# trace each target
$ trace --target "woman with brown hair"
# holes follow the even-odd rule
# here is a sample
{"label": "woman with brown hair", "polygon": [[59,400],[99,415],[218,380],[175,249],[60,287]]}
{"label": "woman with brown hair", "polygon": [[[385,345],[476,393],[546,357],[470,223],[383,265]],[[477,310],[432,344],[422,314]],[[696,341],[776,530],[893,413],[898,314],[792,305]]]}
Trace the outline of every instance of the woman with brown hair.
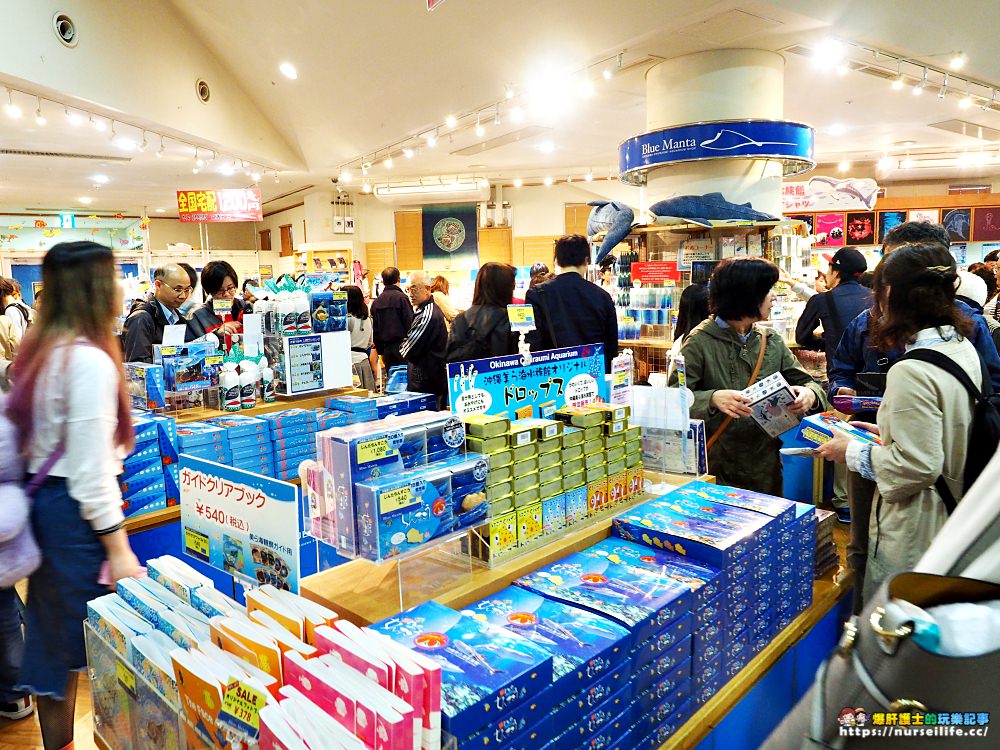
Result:
{"label": "woman with brown hair", "polygon": [[432,281],[430,288],[434,301],[443,314],[449,329],[454,319],[460,312],[452,303],[449,296],[450,292],[450,284],[447,278],[441,275],[436,275]]}
{"label": "woman with brown hair", "polygon": [[[936,485],[942,477],[949,495],[958,500],[965,490],[962,479],[973,415],[971,399],[958,379],[929,362],[905,356],[889,369],[884,397],[875,424],[859,422],[855,424],[880,436],[882,445],[853,440],[841,432],[818,450],[825,459],[846,463],[851,470],[876,483],[875,504],[869,526],[868,556],[863,596],[867,602],[880,584],[897,572],[912,569],[948,517],[946,506]],[[879,351],[935,352],[948,358],[960,367],[978,389],[982,387],[985,369],[975,348],[967,338],[973,325],[955,306],[957,273],[955,262],[947,247],[938,243],[906,244],[885,257],[875,271],[871,345]]]}
{"label": "woman with brown hair", "polygon": [[30,576],[24,657],[19,687],[35,696],[45,749],[56,750],[72,745],[78,672],[87,666],[82,623],[87,617],[87,601],[108,592],[98,581],[105,560],[111,581],[139,574],[140,565],[129,544],[123,524],[122,501],[117,476],[121,471],[121,457],[133,448],[134,438],[119,349],[113,326],[123,301],[112,249],[87,241],[56,244],[44,257],[41,270],[47,296],[37,321],[24,336],[14,368],[14,387],[8,403],[8,415],[16,427],[32,485],[37,486],[31,513],[31,527],[42,554],[41,566]]}
{"label": "woman with brown hair", "polygon": [[456,317],[449,337],[446,358],[447,362],[456,362],[508,355],[517,353],[517,341],[511,330],[506,306],[512,303],[516,271],[512,265],[490,262],[483,265],[476,276],[472,306]]}

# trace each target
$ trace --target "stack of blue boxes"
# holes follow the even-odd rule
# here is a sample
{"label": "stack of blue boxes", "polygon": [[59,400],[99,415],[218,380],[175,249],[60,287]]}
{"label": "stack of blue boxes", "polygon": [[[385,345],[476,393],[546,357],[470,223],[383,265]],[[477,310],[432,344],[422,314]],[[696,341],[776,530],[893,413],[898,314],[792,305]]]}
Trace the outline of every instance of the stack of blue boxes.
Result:
{"label": "stack of blue boxes", "polygon": [[230,466],[233,457],[226,431],[220,427],[206,422],[191,421],[177,426],[177,430],[181,452],[199,458]]}
{"label": "stack of blue boxes", "polygon": [[[815,507],[742,490],[694,482],[615,518],[613,536],[516,580],[513,586],[468,606],[462,614],[523,638],[552,656],[552,683],[529,702],[504,707],[484,728],[452,721],[445,701],[443,725],[458,738],[458,749],[489,746],[492,750],[601,748],[651,750],[660,746],[812,601]],[[506,649],[479,648],[478,654],[452,660],[462,671],[445,669],[443,679],[456,682],[450,690],[470,701],[482,702],[473,686],[479,678],[468,665],[478,663],[493,680],[501,680],[506,666],[498,659],[522,651],[524,664],[531,649],[509,644]],[[420,607],[394,619],[413,627],[434,625],[415,616]],[[374,627],[389,632],[388,621]]]}
{"label": "stack of blue boxes", "polygon": [[232,460],[227,464],[241,470],[274,477],[275,465],[272,453],[270,423],[258,417],[234,414],[206,419],[205,423],[224,429]]}
{"label": "stack of blue boxes", "polygon": [[375,397],[349,396],[331,397],[326,400],[327,409],[344,412],[347,416],[347,424],[353,424],[383,419],[389,416],[436,410],[436,400],[434,395],[411,392],[402,392]]}
{"label": "stack of blue boxes", "polygon": [[180,500],[179,486],[178,439],[175,422],[171,418],[143,413],[133,413],[133,422],[136,438],[135,448],[125,459],[119,481],[123,499],[123,511],[127,517],[178,505]]}
{"label": "stack of blue boxes", "polygon": [[268,423],[270,427],[271,450],[273,455],[274,476],[279,480],[297,479],[299,466],[302,461],[316,459],[316,433],[318,429],[318,419],[315,411],[297,408],[260,415],[260,418]]}

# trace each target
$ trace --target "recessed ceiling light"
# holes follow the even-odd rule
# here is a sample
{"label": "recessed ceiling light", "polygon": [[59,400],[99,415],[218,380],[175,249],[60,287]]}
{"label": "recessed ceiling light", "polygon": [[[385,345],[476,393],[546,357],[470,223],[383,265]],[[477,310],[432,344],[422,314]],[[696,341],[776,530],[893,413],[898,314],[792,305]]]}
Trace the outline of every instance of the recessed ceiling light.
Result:
{"label": "recessed ceiling light", "polygon": [[457,123],[457,118],[453,115],[448,115],[445,119],[445,123],[448,128],[452,128],[456,127]]}
{"label": "recessed ceiling light", "polygon": [[100,184],[104,184],[109,181],[109,177],[105,175],[101,174],[97,174],[92,177],[93,182]]}
{"label": "recessed ceiling light", "polygon": [[294,65],[288,62],[280,64],[279,68],[280,72],[288,78],[292,80],[296,80],[298,76],[297,75],[297,71]]}
{"label": "recessed ceiling light", "polygon": [[516,188],[520,188],[523,184],[523,180],[520,178],[515,178],[513,181],[513,186]]}
{"label": "recessed ceiling light", "polygon": [[165,213],[167,209],[163,208],[156,208],[155,211],[157,213]]}
{"label": "recessed ceiling light", "polygon": [[827,132],[829,135],[837,137],[843,135],[847,132],[847,127],[840,123],[836,123],[827,127]]}
{"label": "recessed ceiling light", "polygon": [[553,178],[550,176],[546,176],[543,181],[545,186],[551,186],[553,183]]}
{"label": "recessed ceiling light", "polygon": [[79,202],[84,205],[89,205],[91,204],[93,199],[87,196],[83,196],[78,198],[78,202]]}
{"label": "recessed ceiling light", "polygon": [[543,153],[553,153],[555,149],[555,144],[551,141],[546,140],[536,145],[536,149]]}

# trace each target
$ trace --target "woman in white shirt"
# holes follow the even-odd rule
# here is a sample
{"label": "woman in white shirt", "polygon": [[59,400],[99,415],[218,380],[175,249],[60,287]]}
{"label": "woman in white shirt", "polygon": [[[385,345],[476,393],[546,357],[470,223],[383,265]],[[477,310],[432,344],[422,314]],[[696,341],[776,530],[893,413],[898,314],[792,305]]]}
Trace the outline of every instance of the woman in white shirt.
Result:
{"label": "woman in white shirt", "polygon": [[375,390],[374,364],[377,360],[377,354],[374,350],[372,321],[362,291],[358,286],[349,285],[341,288],[348,294],[347,307],[347,326],[351,339],[351,352],[353,368],[361,382],[361,387],[371,391]]}
{"label": "woman in white shirt", "polygon": [[72,744],[77,678],[74,673],[87,667],[82,626],[88,601],[108,592],[98,581],[105,559],[111,581],[135,575],[141,570],[123,526],[122,499],[117,479],[122,467],[121,457],[135,445],[129,406],[113,323],[123,304],[112,249],[89,241],[59,243],[50,249],[41,264],[47,303],[20,345],[8,415],[16,426],[31,481],[37,486],[32,507],[31,527],[42,553],[41,567],[30,577],[25,648],[19,688],[36,696],[45,750],[60,749]]}

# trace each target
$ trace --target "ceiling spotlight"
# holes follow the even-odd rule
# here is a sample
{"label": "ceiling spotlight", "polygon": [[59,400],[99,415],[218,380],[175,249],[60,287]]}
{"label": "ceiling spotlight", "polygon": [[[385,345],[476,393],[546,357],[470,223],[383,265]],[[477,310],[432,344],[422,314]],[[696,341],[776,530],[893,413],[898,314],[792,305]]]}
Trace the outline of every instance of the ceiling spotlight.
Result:
{"label": "ceiling spotlight", "polygon": [[610,68],[605,68],[602,72],[602,77],[607,81],[611,80],[613,74]]}
{"label": "ceiling spotlight", "polygon": [[218,169],[219,173],[225,176],[232,176],[235,172],[235,168],[233,164],[224,164]]}
{"label": "ceiling spotlight", "polygon": [[66,108],[64,108],[65,115],[70,125],[75,127],[81,125],[83,121],[82,117],[79,113],[70,111]]}
{"label": "ceiling spotlight", "polygon": [[497,105],[494,118],[494,126],[500,126],[501,122],[500,114],[499,109],[499,105]]}
{"label": "ceiling spotlight", "polygon": [[109,180],[108,176],[101,174],[97,174],[92,177],[93,182],[100,184],[106,184]]}
{"label": "ceiling spotlight", "polygon": [[823,67],[832,68],[838,67],[842,64],[845,54],[844,45],[836,39],[829,38],[821,41],[815,48],[813,53],[813,57],[816,62]]}
{"label": "ceiling spotlight", "polygon": [[17,119],[21,117],[22,113],[21,108],[12,101],[12,93],[10,89],[7,89],[8,101],[4,108],[6,115],[12,119]]}
{"label": "ceiling spotlight", "polygon": [[937,97],[940,99],[944,99],[948,92],[948,89],[950,77],[948,73],[945,73],[942,84],[938,91]]}
{"label": "ceiling spotlight", "polygon": [[967,58],[963,52],[954,53],[949,62],[949,65],[952,70],[959,70],[966,64]]}
{"label": "ceiling spotlight", "polygon": [[196,175],[200,172],[200,169],[198,167],[194,167],[193,169],[192,167],[192,173]]}
{"label": "ceiling spotlight", "polygon": [[350,183],[352,179],[352,174],[350,170],[345,168],[340,171],[339,177],[339,181],[345,183]]}
{"label": "ceiling spotlight", "polygon": [[553,183],[553,178],[550,176],[546,176],[543,181],[544,185],[547,186],[551,186]]}
{"label": "ceiling spotlight", "polygon": [[892,162],[888,155],[884,155],[878,160],[877,165],[878,169],[883,170],[888,170],[891,166]]}
{"label": "ceiling spotlight", "polygon": [[913,160],[910,157],[908,153],[901,163],[900,162],[900,167],[904,169],[909,169],[913,168],[914,164]]}
{"label": "ceiling spotlight", "polygon": [[513,87],[509,84],[504,86],[505,94],[505,99],[512,99],[515,94]]}
{"label": "ceiling spotlight", "polygon": [[841,173],[846,173],[851,169],[851,164],[845,157],[838,163],[838,171]]}
{"label": "ceiling spotlight", "polygon": [[585,181],[589,182],[593,181],[594,178],[592,170],[588,170],[584,177]]}
{"label": "ceiling spotlight", "polygon": [[972,107],[973,101],[972,97],[967,94],[959,101],[959,107],[962,109],[968,109]]}
{"label": "ceiling spotlight", "polygon": [[261,174],[258,172],[252,172],[250,176],[253,182],[258,183],[261,179]]}
{"label": "ceiling spotlight", "polygon": [[131,151],[136,150],[137,144],[133,138],[124,135],[122,136],[118,136],[114,138],[113,143],[118,149],[125,151]]}
{"label": "ceiling spotlight", "polygon": [[[107,128],[107,123],[103,122],[105,121],[97,117],[96,119],[92,117],[91,119],[91,123],[94,128],[97,132],[104,132]],[[112,131],[114,130],[113,123],[112,124]]]}
{"label": "ceiling spotlight", "polygon": [[543,153],[549,154],[554,152],[555,148],[555,144],[551,141],[544,141],[536,145],[537,150]]}
{"label": "ceiling spotlight", "polygon": [[280,183],[280,179],[278,174],[276,170],[273,179],[275,184],[279,184]]}
{"label": "ceiling spotlight", "polygon": [[383,162],[383,166],[384,164],[385,168],[390,169],[393,167],[393,163],[394,163],[392,158],[391,155],[386,157],[386,158]]}
{"label": "ceiling spotlight", "polygon": [[835,123],[827,128],[827,133],[832,136],[837,137],[844,135],[847,131],[847,127],[844,125],[839,123]]}
{"label": "ceiling spotlight", "polygon": [[297,71],[294,65],[290,63],[286,62],[279,65],[280,72],[288,78],[292,80],[296,80],[298,76]]}
{"label": "ceiling spotlight", "polygon": [[446,127],[451,128],[455,128],[457,124],[457,118],[453,115],[448,115],[445,120]]}
{"label": "ceiling spotlight", "polygon": [[362,188],[362,192],[366,194],[371,192],[371,185],[366,181],[365,183],[364,181]]}
{"label": "ceiling spotlight", "polygon": [[519,107],[513,107],[510,112],[511,119],[516,123],[523,122],[524,118],[524,114],[523,110]]}
{"label": "ceiling spotlight", "polygon": [[160,136],[160,145],[159,149],[155,154],[157,158],[162,158],[164,153],[164,145],[163,136]]}
{"label": "ceiling spotlight", "polygon": [[148,143],[145,130],[142,134],[142,139],[136,148],[140,152],[145,152],[148,146]]}
{"label": "ceiling spotlight", "polygon": [[36,125],[40,126],[44,126],[47,122],[46,118],[43,115],[41,109],[41,103],[40,96],[37,100],[36,106],[35,119]]}
{"label": "ceiling spotlight", "polygon": [[477,115],[477,119],[475,128],[475,132],[478,137],[482,137],[485,133],[485,129],[482,125],[478,116]]}
{"label": "ceiling spotlight", "polygon": [[424,137],[428,147],[434,148],[437,143],[437,138],[436,134],[432,133],[427,133]]}
{"label": "ceiling spotlight", "polygon": [[520,188],[523,184],[523,180],[520,178],[515,178],[513,181],[513,186],[516,188]]}
{"label": "ceiling spotlight", "polygon": [[913,86],[912,93],[914,96],[918,96],[922,94],[924,89],[927,85],[928,81],[928,71],[925,67],[924,72],[922,79],[918,83]]}
{"label": "ceiling spotlight", "polygon": [[989,101],[985,101],[981,106],[982,111],[987,111],[992,108],[996,101],[997,93],[995,89],[991,89],[991,96]]}
{"label": "ceiling spotlight", "polygon": [[897,91],[903,89],[905,85],[905,79],[903,75],[899,74],[893,81],[891,85],[892,89]]}
{"label": "ceiling spotlight", "polygon": [[414,155],[414,149],[407,147],[402,150],[404,157],[408,159],[412,159]]}
{"label": "ceiling spotlight", "polygon": [[579,82],[579,92],[582,97],[591,97],[595,92],[595,88],[593,83],[590,79],[585,77]]}
{"label": "ceiling spotlight", "polygon": [[92,199],[88,196],[83,196],[78,198],[78,202],[84,205],[89,205],[92,203]]}
{"label": "ceiling spotlight", "polygon": [[842,62],[836,66],[836,72],[838,76],[842,77],[846,75],[849,71],[849,67],[847,64]]}

